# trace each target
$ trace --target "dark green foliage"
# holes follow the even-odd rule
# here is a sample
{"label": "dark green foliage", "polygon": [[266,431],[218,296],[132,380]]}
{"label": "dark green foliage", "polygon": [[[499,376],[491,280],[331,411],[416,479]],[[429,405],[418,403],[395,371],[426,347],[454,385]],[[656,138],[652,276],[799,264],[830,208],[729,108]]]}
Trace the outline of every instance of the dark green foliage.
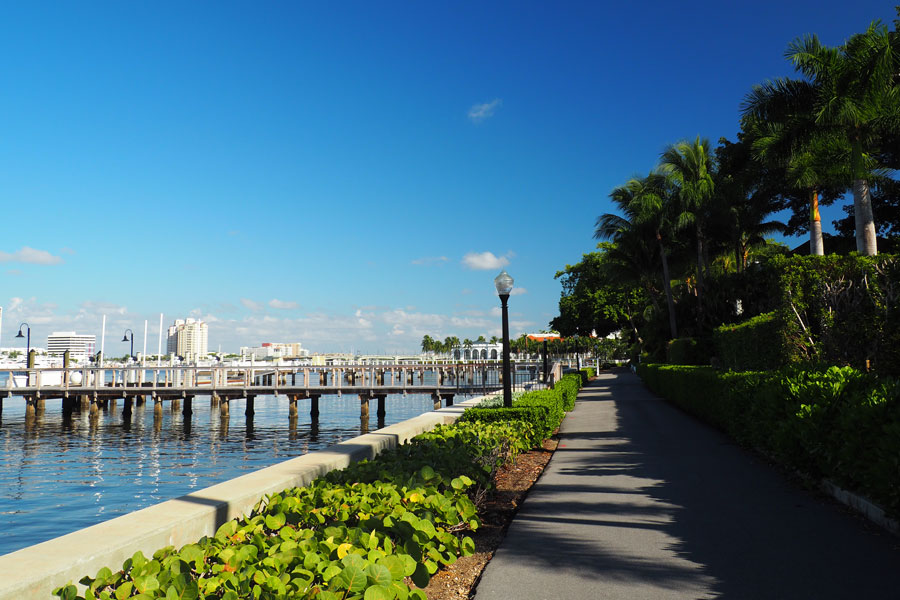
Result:
{"label": "dark green foliage", "polygon": [[850,367],[806,371],[791,367],[769,372],[719,373],[707,367],[644,364],[638,367],[638,373],[651,390],[677,405],[724,430],[743,444],[760,449],[781,462],[816,477],[827,478],[846,488],[859,492],[880,504],[893,515],[900,515],[900,381],[861,372]]}
{"label": "dark green foliage", "polygon": [[743,323],[722,325],[714,330],[712,340],[715,356],[721,368],[735,370],[762,370],[779,368],[787,363],[789,359],[781,342],[781,333],[783,326],[775,313],[768,313],[751,318]]}
{"label": "dark green foliage", "polygon": [[596,373],[594,367],[583,367],[580,371],[582,378],[582,386],[587,385],[590,380],[596,376]]}
{"label": "dark green foliage", "polygon": [[667,348],[667,358],[668,362],[673,364],[696,365],[709,364],[709,345],[703,341],[692,338],[679,338],[669,341]]}
{"label": "dark green foliage", "polygon": [[465,534],[481,526],[477,506],[497,469],[521,453],[539,445],[559,425],[565,411],[572,407],[581,382],[581,375],[565,376],[553,390],[533,392],[519,399],[513,409],[471,409],[455,424],[436,427],[399,447],[320,478],[301,488],[294,488],[261,500],[249,516],[224,523],[213,538],[203,538],[178,550],[170,546],[157,551],[150,560],[139,551],[116,572],[106,568],[80,582],[87,587],[82,597],[71,583],[56,589],[53,595],[70,600],[123,600],[132,596],[144,600],[169,598],[264,599],[372,600],[377,599],[425,600],[425,594],[407,583],[423,588],[438,569],[474,552],[474,542]]}
{"label": "dark green foliage", "polygon": [[781,272],[782,299],[777,315],[784,325],[781,336],[788,356],[793,360],[804,360],[837,365],[849,365],[859,369],[873,368],[881,373],[900,374],[900,263],[894,255],[882,255],[874,257],[828,255],[798,257],[776,260],[776,266]]}

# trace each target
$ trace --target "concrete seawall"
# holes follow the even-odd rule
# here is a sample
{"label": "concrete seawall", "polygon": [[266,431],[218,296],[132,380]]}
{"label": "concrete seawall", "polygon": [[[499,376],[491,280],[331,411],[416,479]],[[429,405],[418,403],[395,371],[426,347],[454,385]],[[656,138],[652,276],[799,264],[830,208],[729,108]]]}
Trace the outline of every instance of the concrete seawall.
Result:
{"label": "concrete seawall", "polygon": [[467,407],[479,403],[479,397],[411,419],[346,441],[230,480],[0,557],[0,599],[47,599],[52,597],[52,590],[71,581],[75,583],[85,575],[94,575],[104,565],[114,570],[139,550],[149,557],[158,549],[171,545],[179,547],[215,533],[221,524],[249,512],[263,496],[306,484],[332,470],[344,468],[353,462],[370,458],[440,424],[453,423]]}

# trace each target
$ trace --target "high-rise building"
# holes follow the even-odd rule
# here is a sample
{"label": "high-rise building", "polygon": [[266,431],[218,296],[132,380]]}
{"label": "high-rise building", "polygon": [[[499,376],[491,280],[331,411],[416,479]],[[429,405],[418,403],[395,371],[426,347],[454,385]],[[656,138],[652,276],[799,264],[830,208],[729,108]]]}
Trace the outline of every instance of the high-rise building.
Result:
{"label": "high-rise building", "polygon": [[82,359],[88,358],[94,354],[96,345],[96,335],[79,335],[72,331],[65,332],[54,332],[48,335],[48,339],[47,350],[49,355],[55,355],[62,356],[68,350],[71,358]]}
{"label": "high-rise building", "polygon": [[182,356],[186,361],[197,362],[200,358],[205,358],[208,352],[208,328],[206,323],[192,318],[175,320],[173,325],[168,328],[167,351],[170,355]]}

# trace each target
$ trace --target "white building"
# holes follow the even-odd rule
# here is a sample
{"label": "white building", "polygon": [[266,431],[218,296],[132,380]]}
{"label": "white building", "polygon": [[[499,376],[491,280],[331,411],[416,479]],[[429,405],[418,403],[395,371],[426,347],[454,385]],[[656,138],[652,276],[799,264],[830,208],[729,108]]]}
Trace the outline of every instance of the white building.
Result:
{"label": "white building", "polygon": [[68,350],[71,358],[82,360],[94,355],[96,344],[96,335],[80,335],[73,331],[67,331],[65,332],[54,332],[48,335],[47,351],[50,356],[54,355],[61,356]]}
{"label": "white building", "polygon": [[173,325],[168,328],[167,345],[167,354],[183,357],[187,362],[195,362],[206,357],[208,352],[208,327],[206,323],[192,318],[175,320]]}
{"label": "white building", "polygon": [[309,351],[303,348],[301,343],[297,342],[289,343],[264,343],[259,347],[240,347],[240,356],[248,358],[252,357],[255,360],[277,359],[281,358],[288,359],[304,358],[309,356]]}
{"label": "white building", "polygon": [[455,360],[496,360],[502,358],[502,343],[479,342],[474,342],[469,346],[455,346],[451,352],[451,357]]}

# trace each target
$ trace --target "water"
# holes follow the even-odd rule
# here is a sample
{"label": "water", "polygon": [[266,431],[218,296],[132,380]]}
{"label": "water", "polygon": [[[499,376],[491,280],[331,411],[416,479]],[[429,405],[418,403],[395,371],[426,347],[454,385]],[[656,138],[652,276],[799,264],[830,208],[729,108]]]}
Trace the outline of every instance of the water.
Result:
{"label": "water", "polygon": [[[123,400],[91,419],[87,410],[63,417],[60,400],[47,400],[44,412],[31,420],[25,417],[25,402],[21,397],[4,398],[0,422],[0,553],[5,554],[235,477],[351,438],[365,432],[360,419],[360,403],[357,395],[321,396],[318,427],[310,425],[310,400],[299,400],[296,427],[289,427],[288,397],[256,396],[253,420],[244,417],[244,400],[230,401],[230,418],[223,421],[207,397],[195,397],[188,419],[165,402],[161,418],[155,419],[152,400],[141,406],[134,406],[130,423],[122,419]],[[371,430],[403,421],[433,409],[433,401],[428,394],[388,395],[384,422],[377,421],[374,400],[371,404]]]}

